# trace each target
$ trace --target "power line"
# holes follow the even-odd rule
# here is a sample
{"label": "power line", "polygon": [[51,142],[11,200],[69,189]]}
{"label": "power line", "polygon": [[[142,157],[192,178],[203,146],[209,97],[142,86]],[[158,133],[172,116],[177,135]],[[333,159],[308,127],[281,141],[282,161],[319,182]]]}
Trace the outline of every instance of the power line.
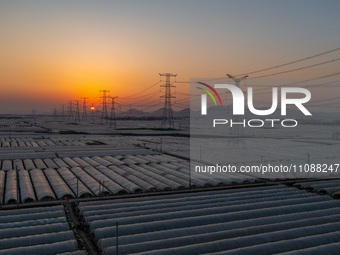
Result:
{"label": "power line", "polygon": [[151,106],[149,106],[141,110],[142,111],[144,111],[156,106],[160,104],[157,104],[159,103],[155,104]]}
{"label": "power line", "polygon": [[159,81],[154,84],[143,90],[139,92],[128,96],[122,97],[119,99],[123,99],[132,97],[136,95],[139,95],[140,93],[152,88],[153,87],[154,87],[159,83],[161,82]]}
{"label": "power line", "polygon": [[147,96],[151,95],[155,93],[159,93],[161,91],[158,90],[156,91],[154,91],[148,94],[143,95],[136,97],[121,98],[119,99],[122,100],[132,100],[140,98],[143,98]]}
{"label": "power line", "polygon": [[[244,133],[243,128],[242,128],[238,125],[234,126],[229,129],[229,134],[228,143],[230,143],[235,146],[236,145],[241,145],[239,144],[245,145]],[[239,78],[236,78],[236,77],[229,74],[225,75],[227,76],[235,82],[235,87],[236,85],[239,89],[240,87],[240,82],[248,77],[248,75],[243,76]],[[236,115],[234,119],[235,122],[241,122],[241,117]]]}
{"label": "power line", "polygon": [[111,108],[110,123],[110,127],[114,126],[113,127],[115,130],[116,128],[116,122],[115,107],[115,99],[119,97],[117,96],[115,97],[111,97]]}
{"label": "power line", "polygon": [[177,103],[173,105],[175,106],[174,107],[180,106],[184,107],[188,107],[191,105],[189,104],[181,104]]}
{"label": "power line", "polygon": [[326,101],[330,101],[339,100],[340,98],[340,97],[333,97],[335,98],[331,98],[316,100],[317,101],[313,100],[313,103],[323,102]]}
{"label": "power line", "polygon": [[82,115],[82,119],[85,120],[87,119],[87,111],[86,100],[90,98],[84,97],[82,97],[83,101],[83,108]]}
{"label": "power line", "polygon": [[312,107],[327,106],[336,105],[340,104],[340,102],[335,102],[333,103],[328,103],[320,104],[316,104],[308,105],[308,107]]}
{"label": "power line", "polygon": [[236,78],[236,77],[229,74],[225,75],[227,76],[234,81],[236,86],[239,87],[241,86],[239,85],[241,81],[246,79],[248,76],[249,75],[242,76],[244,77]]}
{"label": "power line", "polygon": [[102,110],[102,117],[101,115],[102,120],[105,119],[107,120],[108,118],[107,106],[107,102],[106,99],[110,97],[106,94],[110,92],[109,90],[100,90],[101,93],[103,93],[101,97],[103,101],[102,102],[103,107]]}
{"label": "power line", "polygon": [[285,86],[289,86],[298,84],[315,80],[317,80],[330,77],[337,75],[339,75],[340,73],[340,72],[336,72],[338,73],[334,73],[330,74],[315,78],[305,80],[291,83],[286,84],[278,86],[280,87]]}
{"label": "power line", "polygon": [[[334,83],[339,83],[340,81],[336,80],[338,81],[335,81],[323,83],[311,85],[307,85],[303,87],[306,87],[304,88],[317,87],[321,86],[328,87],[326,86]],[[268,88],[264,88],[257,90],[258,91],[254,92],[254,95],[267,94],[272,93],[272,91],[259,93],[258,92],[264,91],[269,89],[273,87],[265,86]],[[261,85],[257,86],[260,87],[261,87]]]}
{"label": "power line", "polygon": [[80,117],[79,104],[79,100],[76,100],[76,110],[75,117],[75,121],[78,122],[80,121]]}
{"label": "power line", "polygon": [[71,101],[69,101],[67,108],[67,109],[68,115],[67,113],[68,117],[68,120],[72,120],[73,118],[73,102]]}
{"label": "power line", "polygon": [[266,68],[251,72],[241,74],[237,75],[236,76],[236,77],[239,76],[249,75],[261,72],[267,71],[278,68],[286,66],[297,63],[308,60],[324,55],[340,50],[340,46],[339,48],[334,49],[324,52],[314,55],[300,59],[286,63],[278,65],[272,67]]}
{"label": "power line", "polygon": [[150,105],[150,102],[144,103],[145,104],[140,104],[140,103],[148,100],[161,92],[158,91],[157,92],[152,94],[152,95],[137,102],[135,102],[132,104],[120,104],[123,106],[132,108],[130,107],[132,106],[137,107],[141,107],[145,106]]}
{"label": "power line", "polygon": [[176,109],[188,109],[190,107],[186,106],[176,106]]}
{"label": "power line", "polygon": [[323,86],[327,87],[327,85],[335,83],[339,83],[340,82],[338,79],[337,81],[322,83],[320,84],[308,85],[304,87],[314,87]]}
{"label": "power line", "polygon": [[175,94],[183,95],[188,96],[202,96],[198,94],[193,94],[187,93],[176,92]]}
{"label": "power line", "polygon": [[137,104],[145,101],[159,94],[160,93],[158,90],[157,92],[147,97],[142,100],[136,102],[133,104]]}
{"label": "power line", "polygon": [[[289,86],[298,84],[308,82],[319,80],[324,78],[328,78],[333,76],[340,75],[340,72],[336,72],[338,73],[334,73],[318,77],[304,80],[290,83],[285,84],[281,85],[277,85],[276,87],[278,87]],[[258,87],[266,87],[268,88],[273,86],[261,85],[255,85]],[[315,86],[313,85],[308,85],[310,86],[306,86],[308,87]],[[319,86],[323,84],[321,84],[316,85]],[[328,81],[327,83],[329,83]]]}
{"label": "power line", "polygon": [[314,67],[326,64],[338,61],[340,60],[340,58],[336,58],[338,59],[335,59],[328,61],[323,62],[311,65],[299,68],[297,68],[285,71],[275,73],[266,75],[263,75],[255,77],[251,77],[251,79],[254,79],[267,77],[277,75],[288,73],[296,71],[298,71],[306,69],[313,67]]}
{"label": "power line", "polygon": [[167,124],[170,128],[174,129],[173,115],[172,111],[171,98],[175,98],[175,97],[171,95],[171,88],[175,86],[170,83],[170,81],[171,77],[175,77],[178,75],[176,74],[166,73],[160,74],[162,73],[158,74],[161,76],[165,76],[166,78],[166,83],[165,85],[161,85],[161,87],[165,87],[165,95],[160,97],[162,97],[165,98],[163,112],[162,120],[161,124],[161,128],[166,128]]}

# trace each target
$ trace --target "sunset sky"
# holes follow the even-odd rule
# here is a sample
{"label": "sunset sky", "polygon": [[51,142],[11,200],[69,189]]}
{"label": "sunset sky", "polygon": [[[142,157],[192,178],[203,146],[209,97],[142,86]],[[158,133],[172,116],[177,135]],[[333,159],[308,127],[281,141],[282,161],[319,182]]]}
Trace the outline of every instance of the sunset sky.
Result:
{"label": "sunset sky", "polygon": [[[237,74],[245,73],[306,57],[340,47],[340,0],[280,0],[276,1],[248,0],[226,0],[220,1],[178,0],[109,1],[66,0],[52,1],[27,1],[1,0],[0,5],[0,113],[30,113],[34,108],[39,112],[50,112],[71,100],[78,100],[82,97],[89,97],[92,104],[99,105],[100,97],[99,90],[108,89],[112,96],[119,96],[119,103],[124,107],[138,105],[134,108],[149,110],[161,108],[159,83],[149,88],[160,80],[158,73],[170,72],[178,75],[176,81],[189,81],[191,77],[225,77],[226,73]],[[334,73],[340,72],[340,61],[274,77],[266,80],[249,80],[248,85],[256,85],[270,83],[284,84],[288,78],[308,79]],[[173,106],[178,110],[184,108],[185,94],[189,92],[189,83],[175,83],[179,105]],[[285,70],[340,58],[340,50],[308,62],[282,69]],[[325,97],[339,92],[334,86],[318,91]],[[147,108],[158,101],[160,106]],[[340,79],[340,75],[335,75],[332,79]],[[274,73],[280,69],[267,72]]]}

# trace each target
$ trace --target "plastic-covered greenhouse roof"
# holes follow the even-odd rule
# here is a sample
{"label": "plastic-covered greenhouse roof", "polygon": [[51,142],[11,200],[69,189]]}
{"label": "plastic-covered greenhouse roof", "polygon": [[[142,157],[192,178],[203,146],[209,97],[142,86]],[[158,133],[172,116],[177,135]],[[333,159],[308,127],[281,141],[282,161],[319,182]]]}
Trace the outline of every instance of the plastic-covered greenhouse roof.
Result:
{"label": "plastic-covered greenhouse roof", "polygon": [[327,254],[338,254],[334,244],[340,244],[340,220],[338,216],[340,212],[340,201],[335,200],[329,196],[322,196],[292,187],[280,185],[267,187],[247,188],[210,192],[204,192],[179,196],[173,196],[146,198],[142,200],[89,202],[80,203],[80,211],[89,225],[105,254],[116,254],[116,221],[119,226],[119,254],[276,254],[280,253],[289,254],[298,254],[297,249],[305,254],[311,251],[320,249]]}
{"label": "plastic-covered greenhouse roof", "polygon": [[192,188],[233,185],[236,184],[254,183],[259,180],[248,176],[237,173],[227,175],[219,177],[208,177],[202,174],[196,174],[189,177],[189,162],[179,158],[167,155],[160,154],[128,155],[81,157],[47,158],[42,158],[18,160],[6,160],[2,161],[0,173],[0,203],[5,204],[28,203],[55,200],[61,200],[67,198],[77,198],[77,193],[80,198],[96,196],[118,195],[130,193],[138,193],[160,191],[183,190],[189,188],[189,178]]}
{"label": "plastic-covered greenhouse roof", "polygon": [[[69,228],[63,207],[61,206],[44,207],[9,210],[0,210],[0,254],[12,255],[13,254],[25,254],[29,255],[36,254],[54,254],[78,251],[78,246],[73,233]],[[85,254],[81,250],[79,254]]]}

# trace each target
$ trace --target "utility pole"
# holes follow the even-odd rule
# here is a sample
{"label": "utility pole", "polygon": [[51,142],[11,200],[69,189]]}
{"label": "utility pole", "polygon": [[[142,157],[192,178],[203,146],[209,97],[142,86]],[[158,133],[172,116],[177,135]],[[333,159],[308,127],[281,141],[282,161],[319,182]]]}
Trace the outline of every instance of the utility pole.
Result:
{"label": "utility pole", "polygon": [[116,122],[115,107],[115,99],[119,97],[117,96],[115,97],[111,97],[111,108],[110,123],[110,127],[114,126],[113,127],[115,130],[116,128]]}
{"label": "utility pole", "polygon": [[175,98],[175,97],[171,95],[171,87],[176,87],[170,83],[171,76],[172,77],[176,77],[177,75],[178,74],[165,73],[161,74],[161,73],[158,74],[161,76],[165,76],[166,78],[166,83],[165,85],[161,85],[161,87],[165,87],[165,95],[160,97],[165,98],[164,104],[162,120],[161,124],[161,128],[165,129],[168,125],[168,127],[173,129],[174,128],[173,115],[172,111],[171,98]]}
{"label": "utility pole", "polygon": [[[240,123],[236,125],[235,125],[228,130],[230,130],[229,133],[228,143],[230,143],[235,146],[236,145],[241,145],[239,144],[245,145],[244,132],[244,128],[241,123],[242,121],[241,117],[237,115],[233,117],[233,122],[236,123]],[[240,87],[240,82],[248,77],[247,75],[239,78],[237,78],[229,74],[227,74],[228,77],[234,81],[236,86],[239,87]]]}
{"label": "utility pole", "polygon": [[80,121],[80,117],[79,104],[79,100],[76,100],[76,110],[75,121],[78,122]]}
{"label": "utility pole", "polygon": [[86,100],[89,98],[85,97],[82,97],[83,101],[82,117],[83,120],[85,120],[87,119],[87,113]]}
{"label": "utility pole", "polygon": [[108,90],[100,90],[101,94],[102,92],[103,94],[101,98],[103,99],[102,103],[103,105],[102,112],[102,116],[101,117],[103,122],[103,119],[106,119],[107,121],[108,118],[107,103],[106,99],[110,96],[107,95],[107,93],[111,92]]}

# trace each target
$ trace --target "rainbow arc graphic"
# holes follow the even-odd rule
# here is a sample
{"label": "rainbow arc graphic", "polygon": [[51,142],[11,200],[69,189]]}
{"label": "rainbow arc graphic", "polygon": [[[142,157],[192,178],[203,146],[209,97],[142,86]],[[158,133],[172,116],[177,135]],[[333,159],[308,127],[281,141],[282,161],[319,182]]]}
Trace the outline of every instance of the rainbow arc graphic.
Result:
{"label": "rainbow arc graphic", "polygon": [[[197,82],[197,83],[206,87],[212,91],[214,92],[214,93],[217,97],[222,107],[222,102],[220,97],[216,90],[211,86],[205,83],[201,82]],[[197,88],[204,91],[205,92],[213,99],[215,106],[217,106],[216,100],[215,99],[212,93],[208,90],[204,88],[198,87]]]}

